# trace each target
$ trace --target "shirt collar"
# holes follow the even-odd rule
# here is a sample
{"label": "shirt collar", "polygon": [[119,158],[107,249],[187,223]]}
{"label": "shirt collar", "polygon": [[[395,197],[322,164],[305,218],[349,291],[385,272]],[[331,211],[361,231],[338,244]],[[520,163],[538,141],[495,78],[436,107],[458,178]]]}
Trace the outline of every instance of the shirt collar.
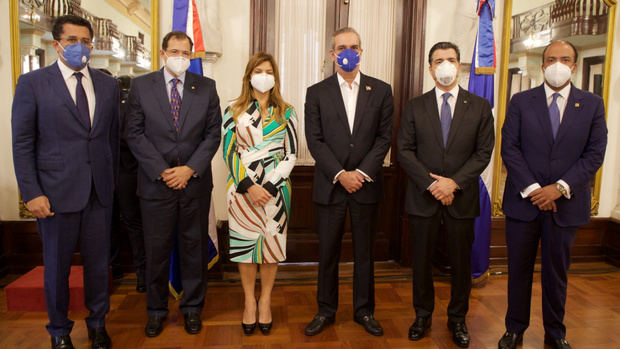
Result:
{"label": "shirt collar", "polygon": [[[168,72],[168,71],[164,66],[163,70],[165,82],[167,84],[173,79],[175,78],[172,74]],[[175,77],[180,80],[180,85],[182,86],[184,83],[186,72],[185,72],[179,76]]]}
{"label": "shirt collar", "polygon": [[[343,86],[344,83],[348,88],[348,84],[344,78],[338,73],[336,73],[338,81],[339,86]],[[359,86],[360,82],[360,74],[359,69],[354,79],[352,84]]]}
{"label": "shirt collar", "polygon": [[[443,94],[446,93],[446,92],[442,90],[437,87],[435,87],[435,91],[437,100],[443,102]],[[446,91],[448,92],[456,99],[458,96],[459,88],[460,88],[458,84],[456,84],[450,91]]]}
{"label": "shirt collar", "polygon": [[[72,77],[75,72],[76,74],[76,71],[67,66],[61,59],[57,59],[58,66],[65,81]],[[83,67],[80,71],[87,80],[91,80],[88,68],[88,66]]]}
{"label": "shirt collar", "polygon": [[543,83],[545,91],[545,92],[547,99],[551,98],[552,97],[554,93],[558,92],[561,96],[563,98],[567,101],[568,95],[569,97],[571,87],[571,83],[570,83],[559,91],[555,91],[549,87],[547,83],[545,82]]}

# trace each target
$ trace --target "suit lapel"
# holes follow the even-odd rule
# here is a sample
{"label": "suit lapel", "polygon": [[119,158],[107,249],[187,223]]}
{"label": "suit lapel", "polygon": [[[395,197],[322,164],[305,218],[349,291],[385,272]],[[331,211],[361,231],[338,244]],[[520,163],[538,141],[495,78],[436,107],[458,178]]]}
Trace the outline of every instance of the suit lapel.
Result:
{"label": "suit lapel", "polygon": [[89,74],[91,78],[95,95],[95,110],[93,116],[91,131],[102,121],[98,120],[101,118],[101,110],[103,106],[103,97],[102,84],[98,74],[94,74],[92,69],[89,66]]}
{"label": "suit lapel", "polygon": [[195,95],[197,87],[195,81],[194,76],[190,72],[186,72],[185,79],[183,87],[183,93],[180,111],[179,114],[179,132],[181,132],[184,124],[189,114],[189,111]]}
{"label": "suit lapel", "polygon": [[169,98],[166,86],[166,83],[163,72],[164,67],[156,73],[152,75],[152,80],[154,84],[155,95],[160,107],[162,114],[170,128],[170,129],[175,130],[172,119],[171,107],[170,105]]}
{"label": "suit lapel", "polygon": [[572,127],[572,125],[575,121],[579,119],[579,114],[583,107],[582,104],[583,95],[580,90],[576,88],[571,84],[570,92],[561,122],[558,131],[554,144],[558,144],[561,140]]}
{"label": "suit lapel", "polygon": [[342,93],[340,87],[338,83],[338,79],[335,72],[329,79],[326,84],[329,88],[328,94],[332,100],[332,102],[336,109],[339,118],[343,123],[347,130],[350,130],[343,99]]}
{"label": "suit lapel", "polygon": [[535,89],[532,98],[532,107],[534,108],[535,114],[544,132],[547,136],[546,139],[548,144],[551,146],[554,142],[549,113],[546,96],[545,92],[544,85],[540,85],[539,87]]}
{"label": "suit lapel", "polygon": [[363,120],[365,113],[365,108],[367,103],[370,98],[373,85],[371,87],[369,80],[365,75],[360,73],[360,83],[358,89],[358,94],[356,104],[356,109],[354,119],[354,125],[352,134],[355,135],[359,128]]}
{"label": "suit lapel", "polygon": [[53,87],[56,93],[60,98],[67,106],[73,116],[79,124],[87,130],[90,130],[90,125],[86,125],[81,119],[78,112],[77,107],[69,91],[66,83],[61,72],[57,62],[50,67],[49,74],[51,75],[50,79],[52,82]]}
{"label": "suit lapel", "polygon": [[433,89],[425,94],[424,103],[427,111],[426,115],[429,117],[429,121],[431,124],[436,138],[439,145],[443,148],[443,137],[441,129],[440,117],[439,115],[437,102],[435,89]]}
{"label": "suit lapel", "polygon": [[470,95],[467,91],[459,87],[459,91],[454,110],[454,114],[450,125],[450,129],[448,135],[448,139],[446,143],[446,149],[448,148],[453,140],[456,136],[461,125],[466,117],[466,114],[470,104],[471,104]]}

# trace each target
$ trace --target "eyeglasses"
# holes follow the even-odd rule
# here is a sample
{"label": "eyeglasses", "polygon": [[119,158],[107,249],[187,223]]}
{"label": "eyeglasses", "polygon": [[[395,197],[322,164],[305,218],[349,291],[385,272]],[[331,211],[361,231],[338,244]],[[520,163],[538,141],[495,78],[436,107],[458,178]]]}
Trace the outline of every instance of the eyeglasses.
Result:
{"label": "eyeglasses", "polygon": [[92,42],[92,40],[88,38],[83,38],[80,40],[79,41],[77,37],[70,36],[72,37],[62,38],[60,39],[63,40],[69,43],[70,44],[74,44],[78,42],[78,41],[82,43],[83,45],[87,46],[91,46]]}

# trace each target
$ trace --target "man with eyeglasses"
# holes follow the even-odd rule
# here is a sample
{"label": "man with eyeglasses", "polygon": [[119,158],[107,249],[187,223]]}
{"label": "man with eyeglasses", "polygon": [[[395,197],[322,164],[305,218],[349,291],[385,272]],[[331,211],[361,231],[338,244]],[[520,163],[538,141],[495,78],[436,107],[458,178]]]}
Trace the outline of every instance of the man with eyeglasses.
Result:
{"label": "man with eyeglasses", "polygon": [[119,140],[119,88],[115,79],[87,66],[92,48],[93,29],[88,21],[76,16],[57,17],[52,29],[53,47],[58,54],[58,59],[54,64],[21,76],[15,90],[12,113],[13,152],[16,176],[23,200],[27,208],[37,219],[37,224],[43,247],[45,296],[49,322],[46,327],[51,336],[52,348],[73,348],[70,335],[74,322],[68,319],[69,291],[69,278],[72,256],[78,242],[83,262],[85,304],[90,313],[86,320],[88,335],[92,342],[92,348],[107,348],[112,344],[105,330],[105,316],[109,310],[109,276],[110,224],[115,179],[117,171]]}
{"label": "man with eyeglasses", "polygon": [[220,105],[214,81],[205,77],[187,72],[192,54],[192,40],[183,31],[173,31],[164,36],[160,53],[166,65],[161,70],[133,79],[128,101],[129,107],[126,124],[128,145],[138,161],[137,190],[142,213],[146,261],[147,308],[148,320],[144,330],[147,337],[156,337],[162,332],[164,321],[168,313],[168,285],[170,255],[177,233],[180,256],[181,281],[184,291],[179,307],[184,316],[186,333],[198,334],[202,327],[200,315],[204,305],[208,264],[208,222],[212,185],[211,161],[219,146],[221,121]]}

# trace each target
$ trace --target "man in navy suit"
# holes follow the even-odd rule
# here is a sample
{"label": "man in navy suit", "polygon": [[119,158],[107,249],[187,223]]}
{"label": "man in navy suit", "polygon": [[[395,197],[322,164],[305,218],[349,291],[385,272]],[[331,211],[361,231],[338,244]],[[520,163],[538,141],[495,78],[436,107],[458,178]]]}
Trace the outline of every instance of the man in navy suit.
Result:
{"label": "man in navy suit", "polygon": [[522,341],[523,333],[529,325],[532,281],[532,275],[538,247],[540,240],[542,261],[541,270],[543,323],[545,331],[545,343],[555,348],[571,348],[565,338],[566,329],[563,323],[567,284],[567,272],[570,262],[570,251],[579,226],[588,223],[590,215],[591,195],[591,181],[603,162],[607,139],[607,132],[603,100],[594,94],[580,90],[570,83],[571,74],[576,70],[577,51],[573,45],[565,41],[556,41],[544,48],[542,69],[546,80],[543,85],[513,96],[503,125],[501,154],[508,172],[503,200],[503,209],[506,216],[506,240],[508,252],[508,308],[505,321],[507,330],[499,342],[499,348],[514,348]]}
{"label": "man in navy suit", "polygon": [[52,348],[73,348],[69,335],[74,324],[67,316],[69,301],[69,276],[72,256],[78,242],[84,265],[84,281],[85,303],[90,312],[86,321],[93,348],[107,348],[111,344],[105,329],[105,316],[109,309],[109,278],[110,222],[119,146],[119,88],[115,79],[87,66],[92,48],[93,29],[88,21],[77,16],[63,16],[56,19],[52,29],[53,40],[52,44],[60,59],[52,65],[21,76],[17,85],[13,102],[12,124],[14,165],[20,192],[27,208],[37,219],[38,230],[42,241],[45,272],[44,276],[46,303],[49,319],[47,329],[51,336]]}
{"label": "man in navy suit", "polygon": [[219,146],[220,139],[221,114],[215,81],[186,71],[189,66],[193,43],[184,32],[174,31],[164,37],[160,54],[166,63],[161,70],[136,78],[132,82],[129,99],[129,113],[127,117],[127,141],[139,164],[137,190],[142,212],[146,259],[147,304],[148,321],[144,330],[148,337],[156,337],[163,329],[163,322],[168,313],[168,288],[170,257],[176,232],[180,254],[181,280],[184,292],[179,307],[185,318],[185,330],[190,334],[198,333],[202,326],[200,316],[204,303],[208,262],[208,220],[212,187],[211,161]]}

